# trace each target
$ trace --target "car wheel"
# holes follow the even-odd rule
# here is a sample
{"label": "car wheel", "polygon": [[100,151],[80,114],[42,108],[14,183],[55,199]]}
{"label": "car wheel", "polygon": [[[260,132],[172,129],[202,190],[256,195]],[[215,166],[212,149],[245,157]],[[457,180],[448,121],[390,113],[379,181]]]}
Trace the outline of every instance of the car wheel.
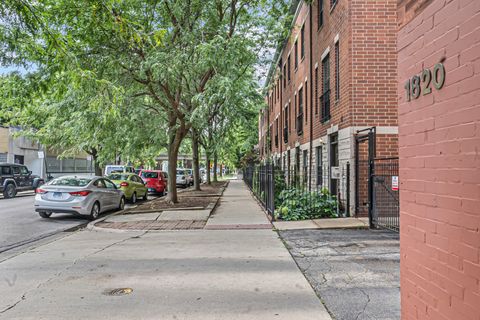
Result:
{"label": "car wheel", "polygon": [[165,190],[162,190],[159,194],[160,198],[161,197],[165,195]]}
{"label": "car wheel", "polygon": [[131,203],[134,204],[137,202],[137,197],[136,192],[134,192],[131,198]]}
{"label": "car wheel", "polygon": [[53,214],[50,212],[39,212],[40,217],[45,218],[51,218],[49,217]]}
{"label": "car wheel", "polygon": [[120,210],[124,210],[125,204],[125,197],[122,196],[120,202],[118,209]]}
{"label": "car wheel", "polygon": [[91,210],[90,217],[89,215],[90,220],[94,220],[97,219],[100,214],[100,206],[98,202],[95,202]]}
{"label": "car wheel", "polygon": [[145,201],[148,199],[148,190],[146,190],[144,195],[142,199]]}
{"label": "car wheel", "polygon": [[6,186],[4,191],[3,194],[5,198],[11,198],[15,197],[16,193],[16,189],[14,184],[11,183]]}

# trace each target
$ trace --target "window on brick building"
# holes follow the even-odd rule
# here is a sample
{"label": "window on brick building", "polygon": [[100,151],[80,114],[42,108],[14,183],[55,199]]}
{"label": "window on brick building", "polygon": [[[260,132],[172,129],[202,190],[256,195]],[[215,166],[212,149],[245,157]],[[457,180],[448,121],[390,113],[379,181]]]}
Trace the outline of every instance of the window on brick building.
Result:
{"label": "window on brick building", "polygon": [[305,81],[305,123],[307,123],[308,119],[308,81]]}
{"label": "window on brick building", "polygon": [[319,114],[318,113],[318,67],[315,67],[315,85],[314,89],[315,107],[315,115]]}
{"label": "window on brick building", "polygon": [[298,41],[296,40],[294,44],[294,65],[295,71],[298,67]]}
{"label": "window on brick building", "polygon": [[300,135],[303,133],[303,119],[304,115],[303,104],[303,88],[300,88],[298,94],[298,115],[296,118],[296,124],[297,134]]}
{"label": "window on brick building", "polygon": [[339,0],[330,0],[331,9],[332,8],[336,5],[336,4],[338,1]]}
{"label": "window on brick building", "polygon": [[322,122],[328,121],[330,118],[330,60],[328,54],[322,61],[322,76],[323,80],[322,95],[320,99],[321,100]]}
{"label": "window on brick building", "polygon": [[317,14],[318,16],[318,29],[323,26],[323,15],[324,1],[322,0],[318,0]]}
{"label": "window on brick building", "polygon": [[291,59],[290,54],[287,59],[287,68],[288,80],[290,83],[291,77]]}
{"label": "window on brick building", "polygon": [[288,102],[287,112],[288,120],[287,118],[288,131],[290,134],[290,129],[292,126],[293,125],[289,122],[291,121],[290,118],[291,118],[290,114],[290,110],[292,110],[292,103],[290,102]]}
{"label": "window on brick building", "polygon": [[301,115],[303,114],[303,88],[301,88],[299,89],[298,100],[298,114]]}
{"label": "window on brick building", "polygon": [[337,101],[340,99],[340,58],[339,47],[339,43],[337,40],[337,42],[335,45],[335,88],[336,94],[335,92],[335,97]]}
{"label": "window on brick building", "polygon": [[284,65],[283,68],[283,87],[286,88],[287,75],[286,72],[286,65]]}
{"label": "window on brick building", "polygon": [[301,29],[301,40],[300,38],[301,44],[301,58],[303,59],[305,55],[305,25],[303,25]]}
{"label": "window on brick building", "polygon": [[295,92],[294,99],[294,118],[295,130],[297,127],[297,123],[295,122],[297,122],[296,118],[297,120],[297,96]]}

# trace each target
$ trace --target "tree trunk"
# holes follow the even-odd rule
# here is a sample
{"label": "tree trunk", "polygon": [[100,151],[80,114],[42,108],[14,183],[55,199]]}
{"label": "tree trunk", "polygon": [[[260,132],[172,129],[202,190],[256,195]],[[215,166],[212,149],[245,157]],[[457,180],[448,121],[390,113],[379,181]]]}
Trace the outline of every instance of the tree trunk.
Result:
{"label": "tree trunk", "polygon": [[195,191],[201,191],[200,185],[199,156],[199,150],[198,135],[197,131],[193,128],[192,129],[192,143],[193,163],[194,185]]}
{"label": "tree trunk", "polygon": [[214,157],[213,174],[213,180],[214,182],[218,182],[217,171],[218,162],[218,158],[217,151],[214,152]]}
{"label": "tree trunk", "polygon": [[210,158],[210,154],[206,149],[206,172],[207,184],[210,185],[211,185],[210,167],[211,162]]}
{"label": "tree trunk", "polygon": [[221,162],[220,166],[219,170],[220,168],[219,173],[220,177],[223,177],[223,165]]}
{"label": "tree trunk", "polygon": [[92,157],[92,161],[94,162],[94,170],[95,176],[103,176],[102,169],[98,161],[98,152],[96,148],[93,148],[90,150],[85,151]]}
{"label": "tree trunk", "polygon": [[182,141],[185,135],[181,128],[179,128],[169,133],[168,158],[168,193],[165,201],[169,203],[178,203],[177,191],[176,184],[176,176],[178,156],[179,149]]}
{"label": "tree trunk", "polygon": [[96,157],[93,158],[95,171],[95,176],[100,176],[104,175],[102,173],[102,169],[99,164],[96,158]]}

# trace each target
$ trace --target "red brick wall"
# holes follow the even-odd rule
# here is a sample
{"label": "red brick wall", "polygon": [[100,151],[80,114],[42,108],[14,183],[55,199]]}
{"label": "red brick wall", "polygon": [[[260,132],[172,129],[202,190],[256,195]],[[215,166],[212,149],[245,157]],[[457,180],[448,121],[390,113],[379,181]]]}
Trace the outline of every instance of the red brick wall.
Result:
{"label": "red brick wall", "polygon": [[397,126],[397,111],[396,88],[397,82],[397,65],[396,46],[397,24],[396,14],[397,6],[397,0],[378,0],[372,1],[352,0],[351,10],[352,20],[352,90],[351,105],[352,123],[356,126]]}
{"label": "red brick wall", "polygon": [[[400,159],[401,269],[402,319],[460,320],[465,319],[480,320],[480,110],[480,0],[435,0],[407,8],[408,1],[402,1],[399,17],[398,51],[399,146]],[[443,60],[446,70],[446,82],[441,90],[432,89],[432,93],[407,102],[404,86],[406,80],[430,67]]]}

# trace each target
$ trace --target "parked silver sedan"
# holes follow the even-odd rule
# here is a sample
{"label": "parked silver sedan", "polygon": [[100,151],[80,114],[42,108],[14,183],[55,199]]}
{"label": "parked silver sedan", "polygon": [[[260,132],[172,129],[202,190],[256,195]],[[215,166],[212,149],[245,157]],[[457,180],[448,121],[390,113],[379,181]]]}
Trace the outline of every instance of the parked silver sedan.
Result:
{"label": "parked silver sedan", "polygon": [[101,177],[77,176],[66,176],[57,178],[36,189],[36,193],[34,207],[41,217],[48,218],[54,213],[69,213],[86,217],[92,220],[98,218],[99,214],[106,211],[116,209],[123,210],[125,203],[125,197],[123,191],[119,190],[111,180]]}

